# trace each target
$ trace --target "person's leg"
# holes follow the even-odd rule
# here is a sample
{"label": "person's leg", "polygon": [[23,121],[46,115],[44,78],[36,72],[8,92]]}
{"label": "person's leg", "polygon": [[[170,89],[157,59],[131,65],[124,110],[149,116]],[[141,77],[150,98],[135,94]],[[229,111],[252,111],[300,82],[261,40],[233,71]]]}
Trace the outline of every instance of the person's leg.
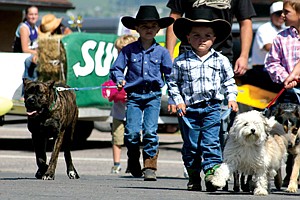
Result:
{"label": "person's leg", "polygon": [[141,166],[139,161],[140,155],[140,132],[142,129],[141,124],[142,120],[142,116],[143,110],[141,109],[141,105],[143,101],[141,97],[141,94],[133,93],[129,93],[131,94],[127,94],[127,102],[126,107],[127,105],[126,116],[126,122],[125,129],[124,142],[127,148],[128,163],[128,167],[131,174],[135,177],[141,177],[142,175]]}
{"label": "person's leg", "polygon": [[[200,140],[200,131],[194,130],[189,128],[181,117],[178,117],[178,120],[181,134],[183,141],[183,146],[181,151],[183,160],[189,177],[189,180],[187,185],[187,189],[191,191],[202,191],[200,174],[201,170],[201,152],[199,144],[200,143],[199,138]],[[201,127],[200,124],[201,117],[199,114],[199,109],[187,108],[187,112],[185,116],[186,120],[187,119],[194,129],[197,129]]]}
{"label": "person's leg", "polygon": [[143,150],[144,170],[143,168],[144,176],[144,180],[147,181],[156,181],[156,176],[155,172],[157,169],[157,164],[159,140],[157,133],[159,113],[161,105],[161,92],[152,92],[144,95],[145,99],[143,125]]}
{"label": "person's leg", "polygon": [[[23,78],[25,78],[31,80],[36,80],[37,78],[36,64],[35,64],[32,62],[33,56],[32,54],[31,56],[27,57],[24,62],[24,69]],[[24,94],[24,85],[22,88],[22,95],[21,95],[23,98]]]}
{"label": "person's leg", "polygon": [[112,129],[112,142],[113,160],[114,164],[111,170],[111,173],[119,173],[121,170],[121,166],[120,162],[121,158],[121,147],[124,143],[124,124],[123,120],[120,120],[113,118]]}
{"label": "person's leg", "polygon": [[203,119],[203,127],[208,126],[212,124],[214,124],[213,126],[206,129],[203,129],[201,135],[201,143],[200,143],[202,154],[203,159],[202,162],[202,167],[205,173],[205,178],[206,190],[209,191],[214,191],[218,188],[216,188],[209,182],[214,174],[214,172],[219,166],[222,162],[223,161],[221,148],[219,136],[220,126],[220,120],[221,112],[220,114],[221,109],[220,104],[215,104],[205,108],[203,113],[205,116]]}

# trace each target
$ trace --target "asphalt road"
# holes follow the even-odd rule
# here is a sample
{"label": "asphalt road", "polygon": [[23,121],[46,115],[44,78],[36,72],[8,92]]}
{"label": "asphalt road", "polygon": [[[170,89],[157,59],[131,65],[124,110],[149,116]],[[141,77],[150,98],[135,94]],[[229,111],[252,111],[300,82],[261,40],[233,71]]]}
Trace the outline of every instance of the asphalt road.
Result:
{"label": "asphalt road", "polygon": [[[159,134],[160,138],[160,152],[158,162],[158,169],[157,173],[158,179],[156,182],[144,182],[142,178],[133,178],[128,174],[124,173],[126,166],[126,148],[123,148],[121,164],[123,169],[120,174],[116,175],[110,174],[110,170],[112,166],[112,158],[110,138],[110,133],[94,130],[85,145],[72,151],[73,161],[76,168],[80,176],[79,180],[72,180],[68,179],[62,153],[60,153],[56,173],[55,181],[47,181],[37,180],[33,177],[36,171],[35,159],[30,136],[25,124],[20,125],[6,125],[0,128],[0,200],[35,200],[62,199],[66,200],[83,199],[120,199],[124,200],[135,199],[160,199],[164,200],[171,199],[225,199],[251,199],[258,198],[249,193],[240,192],[235,194],[232,190],[232,181],[229,182],[229,192],[220,190],[214,193],[205,192],[204,181],[202,185],[204,190],[203,192],[192,192],[186,191],[187,180],[183,175],[183,168],[180,151],[182,144],[180,134]],[[263,199],[299,199],[300,193],[292,194],[286,193],[283,188],[282,192],[273,190],[271,194]],[[50,147],[47,156],[49,159],[51,151]],[[272,183],[272,189],[276,188]]]}

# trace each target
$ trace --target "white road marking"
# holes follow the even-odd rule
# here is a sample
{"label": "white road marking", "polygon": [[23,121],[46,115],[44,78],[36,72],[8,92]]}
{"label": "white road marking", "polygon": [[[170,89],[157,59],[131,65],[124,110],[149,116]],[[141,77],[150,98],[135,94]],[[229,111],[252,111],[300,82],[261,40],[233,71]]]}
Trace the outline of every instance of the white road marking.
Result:
{"label": "white road marking", "polygon": [[[72,160],[77,161],[90,161],[95,162],[109,162],[113,159],[111,158],[92,158],[74,157],[73,155]],[[0,158],[13,159],[31,159],[35,160],[35,156],[28,156],[10,155],[0,155]],[[162,160],[158,159],[158,163],[169,164],[178,164],[182,165],[183,161],[171,160]],[[64,160],[64,158],[63,156],[59,156],[58,160]],[[122,162],[127,162],[127,159],[121,159]]]}

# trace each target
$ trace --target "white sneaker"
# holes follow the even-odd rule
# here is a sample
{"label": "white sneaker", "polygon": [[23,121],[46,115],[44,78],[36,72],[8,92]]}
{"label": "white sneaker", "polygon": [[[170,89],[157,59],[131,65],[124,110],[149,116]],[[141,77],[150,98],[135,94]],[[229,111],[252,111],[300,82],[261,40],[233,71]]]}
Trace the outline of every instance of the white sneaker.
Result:
{"label": "white sneaker", "polygon": [[111,173],[114,174],[119,174],[121,170],[121,166],[120,165],[118,166],[113,166],[111,169]]}

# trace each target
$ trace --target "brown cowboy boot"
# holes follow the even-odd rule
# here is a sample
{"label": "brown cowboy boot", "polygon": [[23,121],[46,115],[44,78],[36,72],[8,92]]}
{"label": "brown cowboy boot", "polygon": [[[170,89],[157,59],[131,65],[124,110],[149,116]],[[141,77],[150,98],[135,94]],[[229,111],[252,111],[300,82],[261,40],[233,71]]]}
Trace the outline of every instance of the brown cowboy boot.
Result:
{"label": "brown cowboy boot", "polygon": [[155,155],[155,156],[151,158],[152,157],[146,158],[144,156],[144,167],[143,171],[144,177],[144,181],[156,181],[156,177],[157,163],[158,154]]}

